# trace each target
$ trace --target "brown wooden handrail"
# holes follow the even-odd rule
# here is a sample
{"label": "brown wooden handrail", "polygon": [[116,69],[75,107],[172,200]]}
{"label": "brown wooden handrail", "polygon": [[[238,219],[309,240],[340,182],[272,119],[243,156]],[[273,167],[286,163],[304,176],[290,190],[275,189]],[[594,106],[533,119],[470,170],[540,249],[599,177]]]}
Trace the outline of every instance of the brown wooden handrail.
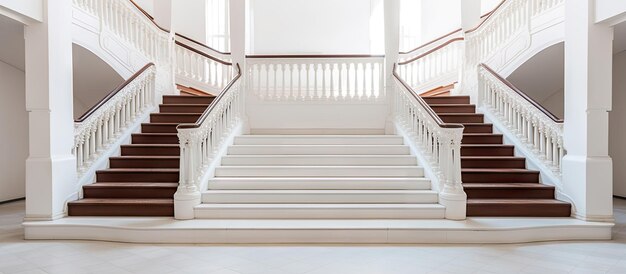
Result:
{"label": "brown wooden handrail", "polygon": [[458,38],[455,38],[450,40],[443,44],[424,53],[417,56],[409,60],[401,62],[397,65],[405,65],[411,63],[424,57],[431,54],[432,53],[441,49],[454,42],[461,41],[462,41],[465,39],[461,37]]}
{"label": "brown wooden handrail", "polygon": [[146,11],[138,4],[133,0],[129,0],[144,16],[152,22],[155,26],[164,31],[169,33],[171,31],[169,30],[164,28],[157,24],[153,16],[151,15]]}
{"label": "brown wooden handrail", "polygon": [[242,74],[241,69],[239,64],[236,64],[237,74],[221,92],[212,102],[195,123],[191,124],[181,124],[177,126],[177,129],[192,129],[199,128],[204,122],[208,117],[209,114],[214,110],[217,105],[224,97],[230,90],[235,83],[241,78]]}
{"label": "brown wooden handrail", "polygon": [[111,99],[138,77],[144,72],[155,64],[149,63],[142,68],[134,74],[124,82],[118,86],[82,115],[77,119],[75,121],[76,123],[80,123],[86,120],[90,116],[94,113]]}
{"label": "brown wooden handrail", "polygon": [[179,33],[175,33],[175,35],[180,37],[193,43],[198,45],[202,47],[223,55],[231,55],[231,53],[229,52],[223,52],[213,48],[205,44],[193,39],[189,37]]}
{"label": "brown wooden handrail", "polygon": [[416,100],[427,112],[432,119],[434,119],[441,128],[464,128],[463,124],[448,123],[444,123],[441,119],[431,107],[424,100],[421,96],[419,96],[417,92],[412,88],[398,75],[397,70],[397,64],[394,64],[393,72],[393,76],[403,85]]}
{"label": "brown wooden handrail", "polygon": [[257,59],[264,59],[297,58],[314,58],[318,59],[325,58],[384,58],[386,55],[378,55],[356,54],[341,54],[335,55],[329,54],[331,55],[247,55],[246,58]]}
{"label": "brown wooden handrail", "polygon": [[226,65],[231,66],[234,65],[230,62],[224,61],[205,53],[187,45],[181,42],[177,41],[176,40],[176,45],[180,46],[195,53],[210,59],[217,62]]}
{"label": "brown wooden handrail", "polygon": [[489,20],[494,13],[503,6],[503,4],[508,0],[502,0],[492,11],[482,16],[485,18],[475,27],[469,30],[465,31],[466,34],[469,33],[473,32],[479,29],[485,22]]}
{"label": "brown wooden handrail", "polygon": [[452,35],[461,31],[463,30],[460,28],[451,32],[434,39],[434,40],[428,42],[409,51],[405,52],[401,52],[398,54],[402,54],[404,55],[409,54],[428,46]]}
{"label": "brown wooden handrail", "polygon": [[518,88],[513,84],[509,81],[497,73],[486,64],[481,64],[478,66],[482,67],[497,78],[500,81],[506,85],[527,101],[538,109],[542,112],[552,120],[557,123],[564,123],[563,119],[559,118],[540,104]]}

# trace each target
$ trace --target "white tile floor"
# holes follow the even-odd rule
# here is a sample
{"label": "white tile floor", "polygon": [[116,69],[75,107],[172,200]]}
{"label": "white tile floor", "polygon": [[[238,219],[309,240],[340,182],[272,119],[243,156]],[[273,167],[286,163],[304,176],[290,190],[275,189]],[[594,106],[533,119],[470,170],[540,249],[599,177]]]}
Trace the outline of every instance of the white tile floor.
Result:
{"label": "white tile floor", "polygon": [[605,242],[557,242],[505,245],[462,245],[344,246],[321,245],[313,246],[243,246],[239,245],[223,246],[199,245],[145,245],[76,241],[24,241],[20,224],[23,218],[24,202],[0,205],[0,274],[25,273],[167,273],[248,274],[265,273],[269,274],[302,273],[316,274],[385,273],[397,274],[410,273],[584,273],[626,273],[626,200],[615,200],[615,212],[617,224],[614,230],[614,240]]}

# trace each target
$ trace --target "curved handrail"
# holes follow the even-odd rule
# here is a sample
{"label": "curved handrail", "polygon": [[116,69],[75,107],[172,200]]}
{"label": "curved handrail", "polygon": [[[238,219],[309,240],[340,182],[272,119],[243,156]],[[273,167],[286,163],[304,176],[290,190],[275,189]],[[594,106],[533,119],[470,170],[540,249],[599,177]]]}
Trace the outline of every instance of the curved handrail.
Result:
{"label": "curved handrail", "polygon": [[224,61],[205,53],[187,45],[182,43],[178,41],[176,41],[175,44],[184,48],[202,56],[210,59],[224,65],[232,66],[233,64],[230,62]]}
{"label": "curved handrail", "polygon": [[482,67],[494,76],[500,81],[510,88],[523,98],[542,112],[552,120],[557,123],[564,123],[563,119],[559,118],[540,104],[518,88],[513,84],[509,81],[497,73],[487,65],[483,63],[478,66]]}
{"label": "curved handrail", "polygon": [[222,55],[231,55],[231,52],[223,52],[213,48],[205,44],[193,39],[189,37],[179,33],[175,33],[175,35],[179,37],[189,41],[202,47],[215,52]]}
{"label": "curved handrail", "polygon": [[309,58],[313,59],[322,58],[384,58],[386,55],[378,55],[356,54],[337,54],[335,55],[331,54],[329,55],[247,55],[246,58],[257,59],[277,59],[286,58],[284,59],[293,58]]}
{"label": "curved handrail", "polygon": [[456,38],[452,39],[441,45],[428,51],[413,58],[409,60],[398,63],[398,65],[405,65],[413,62],[418,60],[439,50],[445,47],[454,42],[458,41],[462,41],[465,39],[461,37],[460,38]]}
{"label": "curved handrail", "polygon": [[434,39],[434,40],[428,42],[409,51],[403,52],[399,52],[399,54],[404,55],[412,53],[428,46],[442,40],[459,32],[462,31],[462,27],[451,32]]}
{"label": "curved handrail", "polygon": [[84,121],[88,118],[111,99],[143,73],[151,67],[156,65],[153,63],[149,63],[134,74],[124,82],[118,86],[106,96],[93,106],[77,119],[75,121],[76,123],[80,123]]}
{"label": "curved handrail", "polygon": [[428,113],[435,122],[442,128],[464,128],[463,124],[449,123],[444,123],[441,119],[435,112],[416,91],[412,88],[401,78],[397,72],[397,68],[398,64],[394,64],[393,72],[393,76],[405,87],[414,98]]}
{"label": "curved handrail", "polygon": [[239,64],[236,64],[237,70],[237,74],[222,91],[213,101],[210,105],[199,118],[195,123],[185,124],[181,124],[177,126],[177,129],[191,129],[200,128],[203,123],[207,118],[208,116],[218,104],[224,97],[236,82],[241,78],[242,74],[241,69]]}
{"label": "curved handrail", "polygon": [[498,10],[502,7],[507,0],[502,0],[493,10],[488,13],[482,16],[485,18],[475,27],[469,30],[465,31],[466,34],[469,33],[473,32],[477,30],[489,20],[496,12]]}

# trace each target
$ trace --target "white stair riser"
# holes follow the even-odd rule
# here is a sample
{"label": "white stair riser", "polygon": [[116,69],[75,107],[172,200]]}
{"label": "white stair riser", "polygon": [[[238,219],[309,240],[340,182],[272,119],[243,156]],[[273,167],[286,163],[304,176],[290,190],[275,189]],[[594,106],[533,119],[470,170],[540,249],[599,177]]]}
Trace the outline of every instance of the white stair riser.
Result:
{"label": "white stair riser", "polygon": [[304,166],[308,165],[319,166],[406,166],[417,165],[417,159],[411,155],[403,156],[378,156],[374,155],[354,156],[325,156],[275,155],[270,155],[268,156],[226,156],[222,158],[221,163],[224,166],[270,166],[274,165],[289,166]]}
{"label": "white stair riser", "polygon": [[345,167],[341,166],[335,167],[310,167],[294,166],[258,167],[241,166],[241,167],[222,167],[216,168],[215,177],[422,177],[424,174],[422,167]]}
{"label": "white stair riser", "polygon": [[346,136],[275,136],[277,137],[269,136],[241,136],[235,138],[234,144],[237,145],[402,145],[404,142],[401,137],[393,136],[360,136],[356,137]]}
{"label": "white stair riser", "polygon": [[357,192],[347,193],[317,192],[306,191],[284,193],[270,192],[249,191],[243,192],[239,191],[235,192],[231,191],[209,191],[202,194],[202,203],[222,203],[226,204],[233,203],[242,204],[251,203],[255,204],[266,203],[286,203],[291,204],[296,203],[325,204],[323,203],[340,204],[378,203],[397,204],[409,203],[414,204],[438,203],[438,194],[433,191],[398,191],[393,193],[389,193],[370,191],[370,193]]}
{"label": "white stair riser", "polygon": [[431,181],[423,178],[213,178],[209,184],[209,189],[220,190],[253,190],[257,189],[276,190],[351,190],[370,190],[374,189],[383,190],[403,189],[412,190],[427,190],[431,189]]}
{"label": "white stair riser", "polygon": [[445,213],[445,209],[439,206],[433,205],[425,205],[421,207],[393,208],[308,208],[263,208],[259,207],[239,208],[231,208],[219,206],[211,207],[207,204],[196,207],[195,212],[195,217],[201,219],[440,219],[444,218]]}
{"label": "white stair riser", "polygon": [[409,155],[409,147],[401,145],[377,146],[346,146],[342,145],[332,146],[313,145],[313,146],[302,145],[288,146],[231,146],[228,150],[228,155]]}

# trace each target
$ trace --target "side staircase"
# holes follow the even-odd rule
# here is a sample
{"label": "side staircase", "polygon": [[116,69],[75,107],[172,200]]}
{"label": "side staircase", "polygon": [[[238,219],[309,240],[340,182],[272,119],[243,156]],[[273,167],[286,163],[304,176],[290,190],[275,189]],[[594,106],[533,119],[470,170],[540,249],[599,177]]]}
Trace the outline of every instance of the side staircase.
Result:
{"label": "side staircase", "polygon": [[540,183],[540,172],[526,169],[526,159],[522,157],[515,157],[515,146],[504,144],[503,135],[494,133],[493,125],[485,123],[484,115],[476,112],[476,106],[471,104],[469,96],[439,96],[435,97],[423,97],[444,122],[453,123],[459,123],[465,126],[461,149],[462,180],[464,189],[468,197],[467,208],[467,216],[553,217],[571,217],[571,204],[555,200],[555,188]]}
{"label": "side staircase", "polygon": [[121,146],[121,156],[109,158],[109,169],[96,171],[96,183],[83,186],[83,199],[68,203],[68,215],[73,216],[174,216],[173,196],[176,191],[179,180],[180,150],[176,127],[182,123],[195,123],[213,100],[215,96],[164,96],[160,111],[150,115],[150,123],[142,124],[141,133],[132,134],[132,144]]}
{"label": "side staircase", "polygon": [[424,172],[400,136],[380,135],[307,135],[249,135],[236,137],[234,143],[215,171],[215,178],[209,182],[209,189],[202,194],[202,204],[195,209],[196,218],[213,219],[443,219],[445,211],[444,207],[438,204],[438,193],[432,190],[430,181],[424,178]]}

